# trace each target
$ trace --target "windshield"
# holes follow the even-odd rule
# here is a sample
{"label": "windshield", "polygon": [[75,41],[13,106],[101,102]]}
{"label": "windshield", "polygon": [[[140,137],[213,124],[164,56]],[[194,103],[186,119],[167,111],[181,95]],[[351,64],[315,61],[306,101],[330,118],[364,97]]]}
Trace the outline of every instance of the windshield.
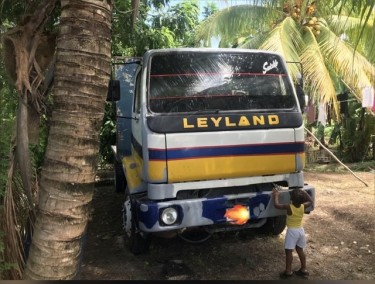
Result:
{"label": "windshield", "polygon": [[154,54],[151,60],[151,65],[149,77],[149,110],[156,113],[181,112],[223,111],[279,109],[295,108],[295,100],[288,76],[280,58],[276,55],[264,53],[234,53],[181,52],[177,53],[170,53]]}

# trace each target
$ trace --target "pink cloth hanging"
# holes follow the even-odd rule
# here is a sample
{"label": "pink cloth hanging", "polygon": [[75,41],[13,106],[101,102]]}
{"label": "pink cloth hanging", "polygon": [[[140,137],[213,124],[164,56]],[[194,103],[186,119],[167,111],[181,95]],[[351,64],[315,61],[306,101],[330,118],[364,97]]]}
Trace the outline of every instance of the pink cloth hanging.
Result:
{"label": "pink cloth hanging", "polygon": [[373,108],[374,104],[374,89],[371,87],[364,87],[362,91],[362,107],[364,108],[368,107]]}
{"label": "pink cloth hanging", "polygon": [[318,114],[318,122],[320,122],[324,127],[326,124],[327,120],[327,116],[326,107],[325,103],[321,103],[323,102],[319,103]]}

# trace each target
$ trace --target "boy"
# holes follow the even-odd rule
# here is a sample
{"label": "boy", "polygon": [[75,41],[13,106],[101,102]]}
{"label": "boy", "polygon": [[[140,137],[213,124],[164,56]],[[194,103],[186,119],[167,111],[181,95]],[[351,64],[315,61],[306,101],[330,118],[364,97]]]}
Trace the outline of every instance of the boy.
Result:
{"label": "boy", "polygon": [[306,257],[303,249],[306,244],[305,232],[302,226],[303,217],[304,213],[304,209],[312,204],[312,200],[308,193],[298,188],[294,189],[290,192],[290,196],[291,204],[279,204],[279,193],[276,188],[273,189],[274,203],[275,208],[287,210],[287,218],[286,220],[287,230],[285,238],[285,242],[286,268],[280,275],[281,278],[288,278],[293,275],[292,268],[293,255],[292,253],[295,248],[301,264],[301,268],[297,271],[294,271],[295,274],[306,278],[309,274],[306,269]]}

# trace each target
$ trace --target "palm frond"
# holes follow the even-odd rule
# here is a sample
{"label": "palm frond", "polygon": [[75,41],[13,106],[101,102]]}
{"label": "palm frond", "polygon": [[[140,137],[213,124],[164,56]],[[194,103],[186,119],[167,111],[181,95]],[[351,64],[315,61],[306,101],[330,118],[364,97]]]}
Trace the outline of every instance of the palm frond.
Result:
{"label": "palm frond", "polygon": [[335,71],[341,78],[341,79],[351,90],[356,98],[360,101],[362,100],[362,90],[364,87],[371,86],[375,83],[375,67],[362,55],[346,42],[342,40],[326,27],[322,27],[321,31],[321,35],[319,38],[319,44],[328,64],[330,64]]}
{"label": "palm frond", "polygon": [[259,49],[259,48],[263,43],[266,39],[268,37],[269,33],[268,32],[266,33],[258,33],[257,35],[249,37],[241,44],[238,46],[239,48],[250,49]]}
{"label": "palm frond", "polygon": [[[280,18],[282,15],[281,11],[271,6],[237,5],[239,6],[233,6],[220,10],[209,17],[201,23],[198,27],[196,36],[197,42],[203,42],[203,45],[208,46],[210,45],[211,38],[216,37],[220,38],[223,43],[230,43],[230,39],[239,34],[254,34],[265,30],[270,29],[270,24],[272,20]],[[264,20],[266,18],[270,19],[270,21]]]}
{"label": "palm frond", "polygon": [[[268,36],[264,41],[258,48],[276,52],[280,53],[284,57],[286,61],[299,62],[299,54],[302,49],[304,45],[300,32],[296,23],[291,17],[286,17],[283,21],[276,26],[268,35]],[[300,72],[298,64],[290,64],[288,67],[290,71],[293,78]]]}
{"label": "palm frond", "polygon": [[3,216],[0,221],[0,231],[6,232],[4,239],[5,246],[4,257],[7,262],[12,264],[12,268],[4,274],[9,278],[15,280],[22,279],[22,274],[25,267],[25,255],[24,248],[25,234],[28,230],[27,222],[30,218],[32,213],[29,209],[28,201],[23,191],[23,185],[17,173],[15,158],[14,153],[12,153],[10,158],[8,172],[8,179],[6,184],[2,210]]}
{"label": "palm frond", "polygon": [[339,36],[345,35],[345,37],[349,37],[349,39],[356,39],[358,38],[362,28],[363,28],[363,33],[358,43],[359,50],[363,52],[370,61],[375,62],[375,34],[374,19],[369,19],[364,25],[363,20],[357,17],[353,17],[336,15],[332,15],[330,18],[329,25],[330,29],[334,32]]}
{"label": "palm frond", "polygon": [[314,100],[316,102],[332,103],[334,108],[335,114],[338,119],[339,113],[336,94],[334,83],[325,64],[324,57],[315,36],[310,28],[306,27],[304,31],[304,39],[306,47],[301,53],[300,57],[304,72],[305,78],[305,87],[308,90],[309,94]]}
{"label": "palm frond", "polygon": [[361,25],[356,36],[353,40],[355,48],[358,46],[360,41],[364,34],[366,25],[372,18],[373,21],[374,17],[375,1],[371,0],[330,0],[333,1],[332,5],[332,9],[337,11],[337,14],[343,15],[347,15],[349,16],[354,15],[361,20]]}

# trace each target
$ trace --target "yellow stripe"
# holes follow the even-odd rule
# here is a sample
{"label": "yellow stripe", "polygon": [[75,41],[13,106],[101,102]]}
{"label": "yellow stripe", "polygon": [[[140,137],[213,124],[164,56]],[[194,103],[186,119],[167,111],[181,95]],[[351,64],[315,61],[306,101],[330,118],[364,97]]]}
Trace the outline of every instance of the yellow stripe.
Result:
{"label": "yellow stripe", "polygon": [[164,161],[149,161],[148,170],[148,178],[149,182],[166,182],[166,162]]}
{"label": "yellow stripe", "polygon": [[123,165],[125,169],[125,175],[129,191],[131,192],[141,186],[141,178],[142,160],[137,154],[134,156],[125,156],[122,161]]}
{"label": "yellow stripe", "polygon": [[192,181],[197,180],[244,177],[264,175],[274,174],[278,174],[294,172],[296,168],[296,162],[295,154],[288,154],[284,155],[265,155],[253,156],[231,157],[208,158],[188,159],[168,161],[168,182]]}

